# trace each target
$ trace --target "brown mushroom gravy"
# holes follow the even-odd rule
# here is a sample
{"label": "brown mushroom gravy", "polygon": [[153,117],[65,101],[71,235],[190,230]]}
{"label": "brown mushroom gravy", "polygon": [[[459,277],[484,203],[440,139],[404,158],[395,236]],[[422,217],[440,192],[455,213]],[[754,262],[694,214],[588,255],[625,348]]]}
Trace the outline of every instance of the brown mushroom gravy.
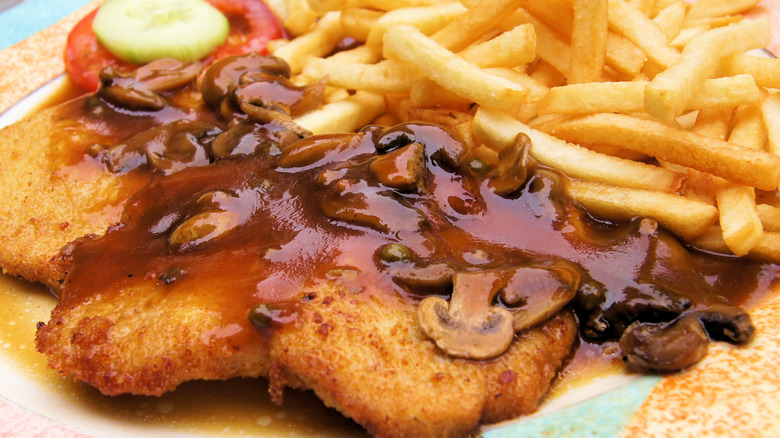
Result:
{"label": "brown mushroom gravy", "polygon": [[[62,117],[93,125],[101,146],[87,145],[64,158],[62,171],[79,172],[84,162],[115,173],[136,172],[150,182],[130,198],[119,222],[101,237],[86,237],[62,249],[72,266],[60,293],[65,305],[89,300],[93,294],[118,293],[131,282],[147,282],[167,294],[202,293],[221,305],[224,328],[218,336],[230,338],[237,349],[295,321],[296,308],[311,299],[302,290],[319,282],[341,282],[353,294],[391,304],[400,298],[420,303],[419,319],[425,333],[451,356],[485,360],[501,354],[517,332],[542,322],[563,308],[572,307],[579,317],[581,337],[587,342],[615,341],[628,334],[622,345],[630,365],[663,371],[680,369],[698,360],[708,338],[743,344],[750,340],[753,328],[746,313],[737,308],[770,287],[778,272],[775,264],[693,251],[649,218],[618,223],[595,219],[565,196],[566,176],[537,164],[527,155],[529,140],[521,134],[494,167],[478,160],[459,136],[441,126],[416,121],[391,127],[369,125],[356,133],[311,136],[290,118],[321,99],[321,86],[299,88],[290,84],[282,61],[252,55],[215,63],[200,80],[202,94],[214,112],[204,105],[192,80],[161,86],[159,78],[190,67],[165,65],[156,72],[120,78],[108,71],[100,92],[62,107]],[[683,338],[688,342],[665,349],[664,339]],[[109,86],[132,90],[107,93]],[[208,290],[191,286],[209,283]]]}

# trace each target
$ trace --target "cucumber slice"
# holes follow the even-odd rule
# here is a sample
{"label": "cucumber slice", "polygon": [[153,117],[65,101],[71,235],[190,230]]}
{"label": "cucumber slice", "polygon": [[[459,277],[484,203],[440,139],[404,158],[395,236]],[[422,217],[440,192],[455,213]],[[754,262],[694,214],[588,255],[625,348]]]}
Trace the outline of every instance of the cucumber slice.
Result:
{"label": "cucumber slice", "polygon": [[99,42],[120,59],[136,64],[144,64],[157,59],[170,57],[185,61],[193,61],[203,57],[226,40],[230,29],[227,18],[210,4],[203,0],[106,0],[100,8],[93,22],[93,30]]}

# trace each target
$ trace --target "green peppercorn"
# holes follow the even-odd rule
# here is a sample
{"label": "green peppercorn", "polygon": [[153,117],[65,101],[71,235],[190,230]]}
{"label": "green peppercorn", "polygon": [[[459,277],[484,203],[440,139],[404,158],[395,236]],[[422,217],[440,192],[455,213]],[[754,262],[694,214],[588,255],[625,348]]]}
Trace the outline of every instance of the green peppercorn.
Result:
{"label": "green peppercorn", "polygon": [[388,262],[409,261],[412,259],[412,253],[410,249],[404,245],[397,243],[392,243],[384,246],[380,251],[380,258],[384,261]]}
{"label": "green peppercorn", "polygon": [[469,170],[475,174],[486,174],[491,170],[491,166],[479,157],[474,157],[469,163]]}
{"label": "green peppercorn", "polygon": [[251,308],[248,314],[248,317],[251,323],[257,328],[261,329],[270,327],[273,321],[274,309],[270,306],[266,304],[257,304]]}
{"label": "green peppercorn", "polygon": [[185,273],[184,269],[175,266],[166,270],[160,274],[158,278],[166,284],[170,284],[182,277]]}

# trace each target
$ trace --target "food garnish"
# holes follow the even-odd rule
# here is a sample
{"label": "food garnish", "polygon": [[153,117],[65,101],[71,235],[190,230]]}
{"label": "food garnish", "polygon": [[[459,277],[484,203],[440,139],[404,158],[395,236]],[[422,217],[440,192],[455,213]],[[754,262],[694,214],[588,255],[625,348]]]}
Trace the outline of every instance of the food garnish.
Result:
{"label": "food garnish", "polygon": [[205,0],[107,0],[100,6],[92,24],[92,28],[99,42],[111,52],[122,60],[135,64],[144,64],[162,58],[172,58],[182,61],[194,61],[202,58],[226,40],[230,27],[228,20],[225,16]]}
{"label": "food garnish", "polygon": [[[93,30],[95,18],[102,7],[86,15],[69,33],[65,53],[65,67],[69,77],[76,85],[88,91],[96,91],[99,85],[98,72],[109,65],[122,73],[128,73],[137,67],[137,63],[144,63],[175,54],[170,52],[156,52],[162,48],[169,50],[187,49],[188,53],[179,52],[181,56],[173,56],[184,61],[199,60],[207,64],[224,57],[251,52],[266,53],[266,45],[269,41],[283,37],[284,32],[277,18],[261,0],[209,0],[205,2],[214,7],[222,18],[214,16],[214,11],[201,0],[194,2],[171,0],[164,2],[139,2],[135,0],[112,0],[106,2],[107,11],[102,14],[104,18],[98,21],[98,30],[103,37],[100,43]],[[112,25],[111,17],[117,12],[121,14],[123,9],[136,10],[144,4],[151,4],[150,8],[133,14],[141,20],[156,20],[152,26],[158,33],[172,33],[172,36],[150,37],[151,32],[129,29],[122,33]],[[183,23],[178,17],[182,12],[168,10],[149,15],[151,10],[159,10],[166,4],[175,9],[185,5],[187,10],[197,4],[195,11],[204,11],[215,19],[204,18],[209,22],[204,26],[199,22],[188,22],[196,28],[195,36],[181,34],[174,25]],[[208,50],[206,46],[221,39],[225,41]],[[122,18],[122,23],[126,25],[135,21]],[[139,41],[132,41],[142,35],[147,39]],[[108,43],[110,50],[101,43]],[[189,14],[187,20],[196,16]],[[225,24],[230,27],[226,32]]]}

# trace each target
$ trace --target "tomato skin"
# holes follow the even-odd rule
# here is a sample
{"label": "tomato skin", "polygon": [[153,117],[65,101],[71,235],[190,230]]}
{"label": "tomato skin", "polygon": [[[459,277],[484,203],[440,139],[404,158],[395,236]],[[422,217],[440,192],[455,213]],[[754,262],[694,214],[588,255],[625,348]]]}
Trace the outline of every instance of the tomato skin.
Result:
{"label": "tomato skin", "polygon": [[[267,54],[266,45],[269,40],[285,37],[283,28],[271,10],[261,0],[207,0],[227,17],[230,23],[230,32],[225,43],[215,49],[201,61],[207,65],[223,57],[241,54],[252,51]],[[69,33],[65,51],[65,66],[67,74],[76,85],[88,91],[96,91],[99,86],[98,72],[104,67],[112,66],[122,73],[133,70],[136,66],[118,58],[99,43],[92,29],[92,23],[97,12],[97,9],[83,18]]]}
{"label": "tomato skin", "polygon": [[227,17],[230,23],[230,32],[225,43],[212,51],[203,61],[207,64],[227,56],[239,55],[254,51],[264,55],[267,54],[266,46],[269,41],[285,37],[284,29],[278,19],[262,1],[256,0],[206,0],[210,3]]}
{"label": "tomato skin", "polygon": [[89,91],[94,91],[98,89],[99,83],[98,74],[101,69],[110,65],[121,71],[129,71],[136,67],[116,57],[99,43],[92,29],[92,23],[97,12],[97,8],[83,18],[71,31],[68,35],[64,58],[66,72],[72,81],[78,86]]}

